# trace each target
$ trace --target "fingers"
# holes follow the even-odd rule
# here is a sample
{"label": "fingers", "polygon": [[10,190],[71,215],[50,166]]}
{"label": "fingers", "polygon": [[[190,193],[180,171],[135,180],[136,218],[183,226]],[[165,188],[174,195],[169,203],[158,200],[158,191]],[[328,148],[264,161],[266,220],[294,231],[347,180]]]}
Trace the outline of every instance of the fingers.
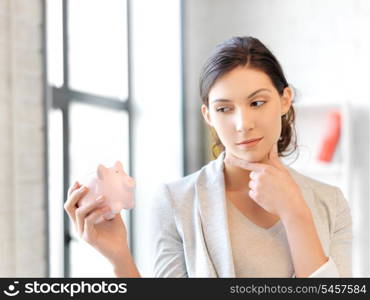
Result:
{"label": "fingers", "polygon": [[254,190],[250,189],[249,191],[249,195],[252,199],[256,201],[256,192]]}
{"label": "fingers", "polygon": [[70,195],[73,191],[81,186],[78,181],[74,181],[76,182],[68,189],[68,191],[67,195],[70,196]]}
{"label": "fingers", "polygon": [[255,190],[256,188],[256,182],[254,180],[250,180],[248,185],[251,190]]}
{"label": "fingers", "polygon": [[81,187],[77,189],[77,185],[75,188],[71,187],[70,190],[71,192],[67,200],[64,205],[64,209],[65,209],[67,213],[74,223],[76,222],[75,213],[77,207],[76,205],[79,200],[85,195],[88,190],[88,188],[83,186],[79,186]]}
{"label": "fingers", "polygon": [[272,165],[280,169],[282,168],[282,164],[279,157],[278,152],[277,143],[274,143],[274,144],[271,149],[269,155],[269,159]]}
{"label": "fingers", "polygon": [[274,143],[270,150],[269,157],[271,159],[273,159],[278,158],[278,154],[277,143]]}
{"label": "fingers", "polygon": [[104,215],[108,212],[110,211],[110,207],[106,206],[103,207],[98,209],[97,209],[92,212],[85,218],[84,223],[84,231],[88,233],[89,231],[90,233],[93,227],[100,219],[104,219]]}
{"label": "fingers", "polygon": [[249,175],[251,179],[251,180],[255,180],[258,179],[258,173],[254,171],[251,171]]}
{"label": "fingers", "polygon": [[80,236],[82,236],[82,235],[84,231],[85,218],[89,215],[97,208],[103,204],[105,200],[103,196],[99,196],[94,202],[90,203],[87,205],[82,206],[76,209],[75,213],[76,217],[77,229]]}

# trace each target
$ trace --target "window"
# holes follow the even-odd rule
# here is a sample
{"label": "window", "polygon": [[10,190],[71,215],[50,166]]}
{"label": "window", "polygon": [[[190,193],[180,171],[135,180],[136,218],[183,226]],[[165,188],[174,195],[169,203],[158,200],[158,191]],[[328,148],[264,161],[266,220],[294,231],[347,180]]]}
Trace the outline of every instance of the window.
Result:
{"label": "window", "polygon": [[[78,238],[63,209],[63,204],[67,197],[67,191],[69,186],[92,170],[100,163],[111,167],[116,160],[122,161],[126,173],[130,174],[130,103],[128,55],[128,35],[127,0],[81,0],[77,1],[59,0],[46,0],[47,36],[47,66],[50,106],[48,117],[49,155],[49,227],[50,277],[92,277],[113,276],[110,263],[88,244]],[[130,212],[124,211],[122,215],[130,238]]]}

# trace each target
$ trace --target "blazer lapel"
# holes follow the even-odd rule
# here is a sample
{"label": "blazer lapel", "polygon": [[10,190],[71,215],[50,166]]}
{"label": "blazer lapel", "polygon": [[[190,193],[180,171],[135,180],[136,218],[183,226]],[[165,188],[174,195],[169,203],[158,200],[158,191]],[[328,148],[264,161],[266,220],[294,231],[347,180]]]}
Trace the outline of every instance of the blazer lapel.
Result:
{"label": "blazer lapel", "polygon": [[213,263],[214,268],[218,277],[235,277],[235,273],[228,227],[227,212],[225,194],[224,172],[223,174],[225,152],[222,152],[217,159],[212,161],[206,166],[198,180],[196,187],[196,191],[199,211],[205,243],[208,249],[210,259]]}

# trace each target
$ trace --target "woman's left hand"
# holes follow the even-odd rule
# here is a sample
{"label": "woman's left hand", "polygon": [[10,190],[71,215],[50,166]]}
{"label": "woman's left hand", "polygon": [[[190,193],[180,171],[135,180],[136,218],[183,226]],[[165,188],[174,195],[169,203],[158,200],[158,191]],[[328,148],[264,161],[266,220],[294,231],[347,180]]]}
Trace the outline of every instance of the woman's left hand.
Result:
{"label": "woman's left hand", "polygon": [[251,171],[250,174],[249,189],[250,187],[249,195],[257,204],[270,213],[278,216],[282,218],[288,215],[295,214],[301,212],[306,212],[308,208],[301,193],[301,190],[279,158],[277,150],[277,144],[275,143],[271,149],[269,154],[267,163],[251,163],[238,158],[231,154],[230,157],[225,159],[225,163]]}

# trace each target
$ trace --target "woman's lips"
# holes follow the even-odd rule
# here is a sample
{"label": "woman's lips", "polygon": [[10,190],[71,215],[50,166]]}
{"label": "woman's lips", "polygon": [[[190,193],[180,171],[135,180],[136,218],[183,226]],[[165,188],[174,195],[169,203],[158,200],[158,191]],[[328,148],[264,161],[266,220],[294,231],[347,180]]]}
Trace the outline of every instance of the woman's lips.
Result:
{"label": "woman's lips", "polygon": [[261,138],[259,139],[251,142],[239,144],[237,146],[245,148],[250,148],[255,146],[264,138]]}

